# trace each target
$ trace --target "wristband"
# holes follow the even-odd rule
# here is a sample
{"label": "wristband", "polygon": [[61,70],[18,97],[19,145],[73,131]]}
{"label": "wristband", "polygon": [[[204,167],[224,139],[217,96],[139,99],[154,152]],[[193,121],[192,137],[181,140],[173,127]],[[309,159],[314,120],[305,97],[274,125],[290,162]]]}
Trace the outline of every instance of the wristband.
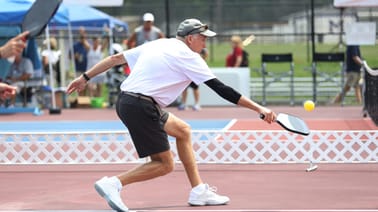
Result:
{"label": "wristband", "polygon": [[87,82],[90,80],[90,77],[85,73],[82,74],[82,75]]}

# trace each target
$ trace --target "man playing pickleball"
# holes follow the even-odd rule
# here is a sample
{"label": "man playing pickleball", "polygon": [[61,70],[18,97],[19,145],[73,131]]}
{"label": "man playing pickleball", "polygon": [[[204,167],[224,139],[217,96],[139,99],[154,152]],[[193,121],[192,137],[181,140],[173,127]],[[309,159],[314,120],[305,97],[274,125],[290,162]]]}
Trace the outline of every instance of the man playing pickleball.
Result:
{"label": "man playing pickleball", "polygon": [[108,203],[115,210],[124,211],[128,210],[121,199],[120,194],[122,187],[132,183],[144,181],[167,174],[174,169],[174,159],[169,146],[167,135],[175,137],[179,157],[184,167],[192,188],[189,195],[188,204],[193,205],[220,205],[229,203],[229,197],[219,195],[201,180],[194,155],[191,140],[191,131],[190,126],[176,116],[161,109],[173,102],[192,81],[197,84],[204,83],[225,99],[231,102],[265,115],[264,121],[271,123],[276,117],[275,113],[243,96],[233,89],[219,81],[211,71],[204,60],[200,57],[199,52],[206,47],[206,38],[217,35],[197,19],[187,19],[179,25],[176,38],[166,39],[161,39],[147,43],[136,48],[106,58],[72,82],[67,89],[68,93],[83,90],[89,79],[107,70],[116,65],[127,63],[131,69],[131,74],[121,85],[121,90],[116,107],[117,114],[128,129],[139,157],[148,157],[152,160],[116,176],[102,178],[95,183],[96,190]]}

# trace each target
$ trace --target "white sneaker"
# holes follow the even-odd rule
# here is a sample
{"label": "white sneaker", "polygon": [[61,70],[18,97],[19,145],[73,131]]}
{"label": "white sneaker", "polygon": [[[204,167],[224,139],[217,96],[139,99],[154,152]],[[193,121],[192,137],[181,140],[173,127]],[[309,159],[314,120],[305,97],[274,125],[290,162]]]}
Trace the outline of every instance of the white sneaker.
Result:
{"label": "white sneaker", "polygon": [[192,106],[192,109],[195,111],[200,111],[201,109],[200,105],[198,104],[196,104]]}
{"label": "white sneaker", "polygon": [[216,188],[214,187],[209,187],[209,185],[207,184],[205,184],[205,188],[203,192],[201,193],[196,193],[192,188],[192,190],[189,197],[188,204],[192,206],[196,206],[213,205],[222,205],[226,204],[230,201],[229,197],[216,194]]}
{"label": "white sneaker", "polygon": [[96,190],[107,202],[110,207],[114,210],[124,212],[128,212],[128,208],[123,203],[120,195],[120,191],[117,187],[116,183],[111,180],[111,178],[105,177],[103,177],[103,178],[97,181],[94,186]]}
{"label": "white sneaker", "polygon": [[186,105],[185,104],[181,104],[178,106],[178,110],[186,110]]}

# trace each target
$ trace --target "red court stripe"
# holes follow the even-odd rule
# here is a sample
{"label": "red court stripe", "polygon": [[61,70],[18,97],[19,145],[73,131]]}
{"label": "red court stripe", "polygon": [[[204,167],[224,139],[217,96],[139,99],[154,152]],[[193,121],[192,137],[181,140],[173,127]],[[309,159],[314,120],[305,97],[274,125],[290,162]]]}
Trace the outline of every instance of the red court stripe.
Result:
{"label": "red court stripe", "polygon": [[[319,119],[315,120],[305,120],[311,130],[378,130],[378,127],[374,125],[370,119],[352,119],[348,120],[340,119]],[[268,124],[260,120],[252,119],[246,119],[244,120],[238,120],[233,126],[228,129],[231,130],[283,130],[279,125],[274,123],[272,124]]]}

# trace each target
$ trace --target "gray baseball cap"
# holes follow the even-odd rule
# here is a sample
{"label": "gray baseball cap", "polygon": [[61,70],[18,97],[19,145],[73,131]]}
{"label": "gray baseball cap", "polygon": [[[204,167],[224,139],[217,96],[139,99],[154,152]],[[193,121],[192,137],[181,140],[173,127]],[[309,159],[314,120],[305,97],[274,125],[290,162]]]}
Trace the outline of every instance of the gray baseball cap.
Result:
{"label": "gray baseball cap", "polygon": [[184,37],[191,34],[201,34],[208,37],[212,37],[216,35],[216,33],[210,30],[209,30],[207,25],[202,23],[197,19],[187,19],[180,23],[180,24],[177,30],[177,35],[181,37]]}

